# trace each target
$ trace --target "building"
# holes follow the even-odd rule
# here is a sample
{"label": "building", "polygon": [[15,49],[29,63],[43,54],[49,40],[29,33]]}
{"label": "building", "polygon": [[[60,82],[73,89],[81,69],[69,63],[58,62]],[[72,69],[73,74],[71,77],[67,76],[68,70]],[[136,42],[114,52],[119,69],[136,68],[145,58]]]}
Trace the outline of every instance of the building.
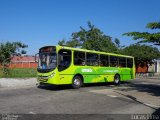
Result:
{"label": "building", "polygon": [[37,67],[37,63],[35,61],[35,57],[33,56],[14,56],[11,61],[11,64],[8,66],[11,68],[36,68]]}
{"label": "building", "polygon": [[155,65],[155,71],[156,73],[160,73],[160,59],[157,59]]}
{"label": "building", "polygon": [[157,74],[160,74],[160,58],[156,60],[155,60],[154,64],[150,66],[149,67],[149,72],[153,72]]}

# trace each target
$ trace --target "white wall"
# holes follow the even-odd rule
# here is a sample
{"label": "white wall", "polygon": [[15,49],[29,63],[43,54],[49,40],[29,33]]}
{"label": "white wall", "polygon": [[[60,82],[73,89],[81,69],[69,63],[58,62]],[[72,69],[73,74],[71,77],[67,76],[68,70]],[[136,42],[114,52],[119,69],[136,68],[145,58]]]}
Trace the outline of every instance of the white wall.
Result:
{"label": "white wall", "polygon": [[157,60],[155,66],[156,64],[155,68],[155,72],[160,73],[160,60]]}

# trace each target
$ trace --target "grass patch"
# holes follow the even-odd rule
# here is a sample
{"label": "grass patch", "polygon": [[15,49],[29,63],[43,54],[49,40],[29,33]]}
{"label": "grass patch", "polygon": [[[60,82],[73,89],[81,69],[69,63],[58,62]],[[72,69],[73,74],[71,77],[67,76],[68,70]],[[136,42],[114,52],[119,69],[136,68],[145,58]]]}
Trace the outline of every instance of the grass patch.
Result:
{"label": "grass patch", "polygon": [[25,78],[36,77],[37,72],[36,69],[32,68],[13,68],[15,69],[10,69],[8,70],[8,74],[4,74],[2,71],[2,69],[0,69],[0,78],[3,78],[1,77],[6,78]]}

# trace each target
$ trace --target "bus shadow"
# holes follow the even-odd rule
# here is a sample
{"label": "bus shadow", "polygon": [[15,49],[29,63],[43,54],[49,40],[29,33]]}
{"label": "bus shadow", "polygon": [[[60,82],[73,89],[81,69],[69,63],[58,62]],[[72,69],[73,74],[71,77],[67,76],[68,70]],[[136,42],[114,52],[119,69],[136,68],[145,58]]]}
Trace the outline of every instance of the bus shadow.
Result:
{"label": "bus shadow", "polygon": [[[106,88],[107,87],[109,89],[115,88],[116,86],[116,88],[119,87],[130,84],[129,82],[122,82],[121,84],[117,86],[117,85],[112,84],[114,83],[87,83],[83,85],[80,89],[84,89],[87,88],[85,89],[89,88],[100,89],[104,89],[104,86]],[[76,90],[74,89],[73,89],[71,85],[55,85],[45,84],[43,85],[38,85],[37,88],[42,89],[54,91],[69,90]]]}
{"label": "bus shadow", "polygon": [[115,88],[116,86],[116,88],[124,86],[127,86],[132,83],[128,82],[122,82],[118,85],[115,85],[115,84],[111,82],[106,82],[108,83],[88,83],[83,86],[86,87],[101,87],[105,88],[103,87],[111,88]]}
{"label": "bus shadow", "polygon": [[73,88],[69,85],[57,85],[59,86],[55,85],[38,85],[37,88],[42,89],[53,91],[57,91],[66,90],[72,89]]}

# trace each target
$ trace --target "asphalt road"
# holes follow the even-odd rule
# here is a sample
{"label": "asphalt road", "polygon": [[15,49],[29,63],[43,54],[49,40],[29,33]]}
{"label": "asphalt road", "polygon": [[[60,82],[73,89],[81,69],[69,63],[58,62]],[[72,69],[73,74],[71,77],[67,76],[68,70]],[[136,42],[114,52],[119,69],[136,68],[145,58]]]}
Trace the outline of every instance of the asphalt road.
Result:
{"label": "asphalt road", "polygon": [[[121,94],[125,90],[129,89],[130,91],[134,91],[134,84],[141,85],[144,81],[138,82],[140,81],[133,81],[131,82],[123,83],[122,85],[118,86],[99,84],[101,85],[87,85],[87,87],[83,87],[79,89],[73,89],[69,86],[61,86],[57,87],[51,86],[36,88],[38,87],[33,87],[14,89],[0,89],[0,112],[3,116],[1,118],[6,117],[3,115],[10,114],[16,114],[21,116],[24,114],[26,115],[30,114],[32,118],[38,119],[40,118],[49,119],[48,116],[52,118],[56,118],[61,116],[61,119],[66,118],[84,119],[88,120],[89,119],[102,119],[109,118],[109,120],[112,120],[113,118],[120,119],[124,117],[123,119],[128,119],[132,117],[131,114],[151,114],[156,111],[157,107],[146,105],[148,104],[143,104],[143,101],[140,101],[131,96],[125,94]],[[137,86],[142,89],[144,86]],[[156,90],[160,90],[159,86]],[[156,98],[160,96],[157,94]],[[46,114],[45,116],[44,118],[44,114]]]}

